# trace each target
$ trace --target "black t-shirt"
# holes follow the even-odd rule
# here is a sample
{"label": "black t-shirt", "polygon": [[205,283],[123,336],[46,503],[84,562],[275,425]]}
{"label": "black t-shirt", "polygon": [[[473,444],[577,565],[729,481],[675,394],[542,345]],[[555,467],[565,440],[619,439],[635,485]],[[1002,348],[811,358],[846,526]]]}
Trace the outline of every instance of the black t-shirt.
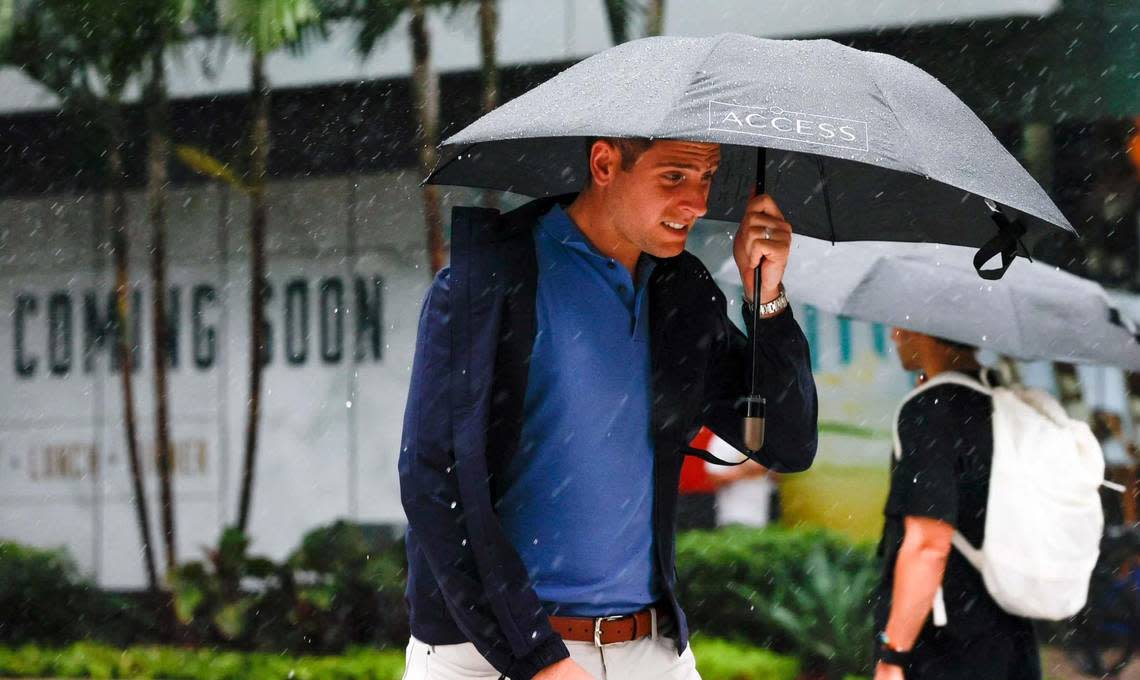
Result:
{"label": "black t-shirt", "polygon": [[[892,461],[890,489],[885,509],[884,533],[879,548],[884,570],[876,608],[877,630],[884,629],[889,612],[895,565],[904,534],[904,517],[909,516],[927,517],[952,524],[973,546],[980,546],[984,538],[985,516],[993,451],[991,398],[976,390],[955,384],[945,384],[928,389],[912,399],[902,408],[899,421],[900,458]],[[956,550],[951,549],[942,586],[948,621],[940,635],[961,639],[996,633],[995,627],[1008,630],[1024,626],[1024,620],[1010,615],[1000,608],[987,592],[979,572]],[[932,634],[933,623],[928,619],[919,640]]]}

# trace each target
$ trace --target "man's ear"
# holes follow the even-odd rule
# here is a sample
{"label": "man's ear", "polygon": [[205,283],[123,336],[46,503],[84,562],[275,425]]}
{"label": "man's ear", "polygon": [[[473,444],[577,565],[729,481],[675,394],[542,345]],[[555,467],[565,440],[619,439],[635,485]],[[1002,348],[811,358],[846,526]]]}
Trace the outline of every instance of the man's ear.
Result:
{"label": "man's ear", "polygon": [[593,184],[600,186],[605,186],[612,182],[614,176],[620,168],[621,158],[621,151],[609,141],[600,139],[594,142],[590,149],[589,168]]}

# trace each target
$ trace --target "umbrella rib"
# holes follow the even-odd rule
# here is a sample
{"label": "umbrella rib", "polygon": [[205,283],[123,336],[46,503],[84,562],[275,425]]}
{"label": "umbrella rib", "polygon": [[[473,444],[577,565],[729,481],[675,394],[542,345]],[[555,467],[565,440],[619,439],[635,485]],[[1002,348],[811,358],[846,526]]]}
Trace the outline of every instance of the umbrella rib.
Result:
{"label": "umbrella rib", "polygon": [[[896,122],[897,126],[906,139],[907,143],[906,147],[908,151],[913,148],[913,141],[911,138],[909,130],[903,125],[893,104],[885,89],[880,84],[873,69],[865,61],[866,57],[861,55],[860,63],[866,72],[870,81],[874,86],[877,91]],[[920,162],[917,162],[913,153],[908,153],[907,161],[913,165],[917,166],[918,172],[913,174],[921,174],[925,179],[930,179],[930,175]]]}
{"label": "umbrella rib", "polygon": [[[431,179],[443,170],[448,167],[456,160],[476,145],[478,142],[474,142],[468,144],[459,152],[436,167],[420,182],[420,187],[428,184]],[[442,149],[443,145],[442,144],[437,146],[437,150]]]}
{"label": "umbrella rib", "polygon": [[[659,134],[665,122],[670,114],[677,106],[680,101],[687,93],[689,87],[693,81],[691,76],[689,79],[684,81],[679,92],[675,93],[672,101],[668,107],[664,107],[655,127],[655,133],[653,138],[659,138]],[[720,35],[712,44],[703,56],[700,61],[690,73],[699,73],[704,67],[714,50],[722,44],[731,34],[726,33]]]}
{"label": "umbrella rib", "polygon": [[825,211],[831,235],[830,240],[833,246],[836,244],[836,234],[835,225],[832,212],[832,207],[829,186],[827,181],[823,157],[817,155],[816,160],[824,203]]}

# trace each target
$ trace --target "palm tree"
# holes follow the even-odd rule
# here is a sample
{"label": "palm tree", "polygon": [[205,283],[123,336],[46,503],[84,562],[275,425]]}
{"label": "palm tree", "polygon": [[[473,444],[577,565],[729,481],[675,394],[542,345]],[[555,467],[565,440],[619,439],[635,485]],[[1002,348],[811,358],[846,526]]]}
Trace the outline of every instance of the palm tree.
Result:
{"label": "palm tree", "polygon": [[147,33],[149,72],[144,94],[147,123],[147,202],[151,236],[152,330],[153,386],[156,406],[155,417],[155,454],[159,476],[161,519],[165,543],[167,571],[173,569],[177,563],[169,416],[167,374],[169,338],[166,310],[165,208],[169,156],[169,120],[164,62],[168,46],[187,37],[180,29],[191,12],[191,4],[185,0],[153,0],[150,14],[143,15],[140,30]]}
{"label": "palm tree", "polygon": [[603,0],[604,7],[613,44],[616,45],[626,42],[629,38],[628,29],[628,3],[624,0]]}
{"label": "palm tree", "polygon": [[658,36],[662,34],[664,26],[664,0],[648,0],[646,11],[646,36]]}
{"label": "palm tree", "polygon": [[[478,12],[481,53],[482,109],[483,113],[487,113],[496,108],[499,102],[499,78],[497,62],[497,33],[498,27],[497,0],[479,0]],[[498,209],[497,193],[488,190],[483,196],[483,207]]]}
{"label": "palm tree", "polygon": [[[418,139],[420,150],[420,172],[423,177],[433,170],[438,159],[436,148],[438,141],[439,95],[438,75],[431,66],[430,53],[430,34],[426,25],[426,0],[409,0],[411,15],[409,29],[412,40],[413,69],[412,76],[414,103],[418,118]],[[423,185],[422,190],[430,267],[432,276],[444,266],[442,222],[438,189],[435,185]]]}
{"label": "palm tree", "polygon": [[612,40],[615,45],[625,42],[631,38],[630,26],[632,17],[638,15],[644,20],[645,36],[659,36],[664,32],[665,0],[646,0],[642,2],[626,0],[602,0]]}
{"label": "palm tree", "polygon": [[146,1],[90,0],[80,3],[63,0],[42,0],[36,3],[14,0],[0,0],[6,3],[0,7],[0,48],[5,60],[58,95],[62,111],[96,123],[95,130],[105,151],[102,169],[105,185],[111,197],[108,215],[116,277],[116,354],[123,398],[124,427],[136,509],[148,582],[151,591],[158,585],[136,429],[132,375],[135,365],[131,343],[138,339],[128,337],[130,330],[128,252],[126,225],[127,214],[123,149],[126,139],[122,110],[122,95],[128,83],[141,69],[148,49],[145,38],[138,28],[138,17]]}
{"label": "palm tree", "polygon": [[489,112],[497,107],[499,102],[499,81],[497,61],[497,33],[498,27],[497,0],[479,0],[478,14],[479,18],[479,30],[481,51],[482,97],[482,109],[484,113]]}
{"label": "palm tree", "polygon": [[266,184],[271,137],[270,122],[271,92],[265,69],[266,56],[283,47],[300,45],[305,27],[318,25],[320,12],[312,0],[231,0],[222,10],[222,18],[231,36],[248,47],[251,53],[251,82],[252,116],[247,187],[250,198],[250,256],[251,272],[250,295],[250,321],[249,392],[245,441],[237,528],[244,532],[248,526],[256,461],[260,407],[262,367],[265,348],[263,303],[267,295],[265,253],[265,235],[267,219]]}

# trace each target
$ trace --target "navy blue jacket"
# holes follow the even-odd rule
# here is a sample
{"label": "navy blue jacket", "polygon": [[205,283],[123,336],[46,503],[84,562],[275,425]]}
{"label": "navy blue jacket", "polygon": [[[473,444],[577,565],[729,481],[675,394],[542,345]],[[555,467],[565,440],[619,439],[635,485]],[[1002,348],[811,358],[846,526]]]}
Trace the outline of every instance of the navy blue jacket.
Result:
{"label": "navy blue jacket", "polygon": [[[493,666],[513,680],[527,680],[544,667],[569,655],[563,642],[552,630],[519,556],[505,536],[494,509],[501,492],[501,473],[518,448],[529,359],[535,335],[536,258],[532,233],[540,218],[562,197],[536,201],[505,215],[479,208],[457,208],[453,214],[451,264],[436,277],[422,308],[399,460],[401,495],[408,522],[407,541],[409,572],[407,595],[413,636],[431,645],[471,642]],[[674,548],[676,507],[681,463],[702,424],[743,450],[736,400],[748,392],[748,340],[727,318],[725,298],[699,260],[688,253],[659,261],[650,280],[652,427],[655,451],[653,532],[659,576],[678,625],[678,653],[687,646],[688,628],[675,594]],[[776,471],[800,471],[812,464],[817,444],[817,403],[807,344],[789,310],[760,324],[767,401],[767,441],[755,460]]]}

